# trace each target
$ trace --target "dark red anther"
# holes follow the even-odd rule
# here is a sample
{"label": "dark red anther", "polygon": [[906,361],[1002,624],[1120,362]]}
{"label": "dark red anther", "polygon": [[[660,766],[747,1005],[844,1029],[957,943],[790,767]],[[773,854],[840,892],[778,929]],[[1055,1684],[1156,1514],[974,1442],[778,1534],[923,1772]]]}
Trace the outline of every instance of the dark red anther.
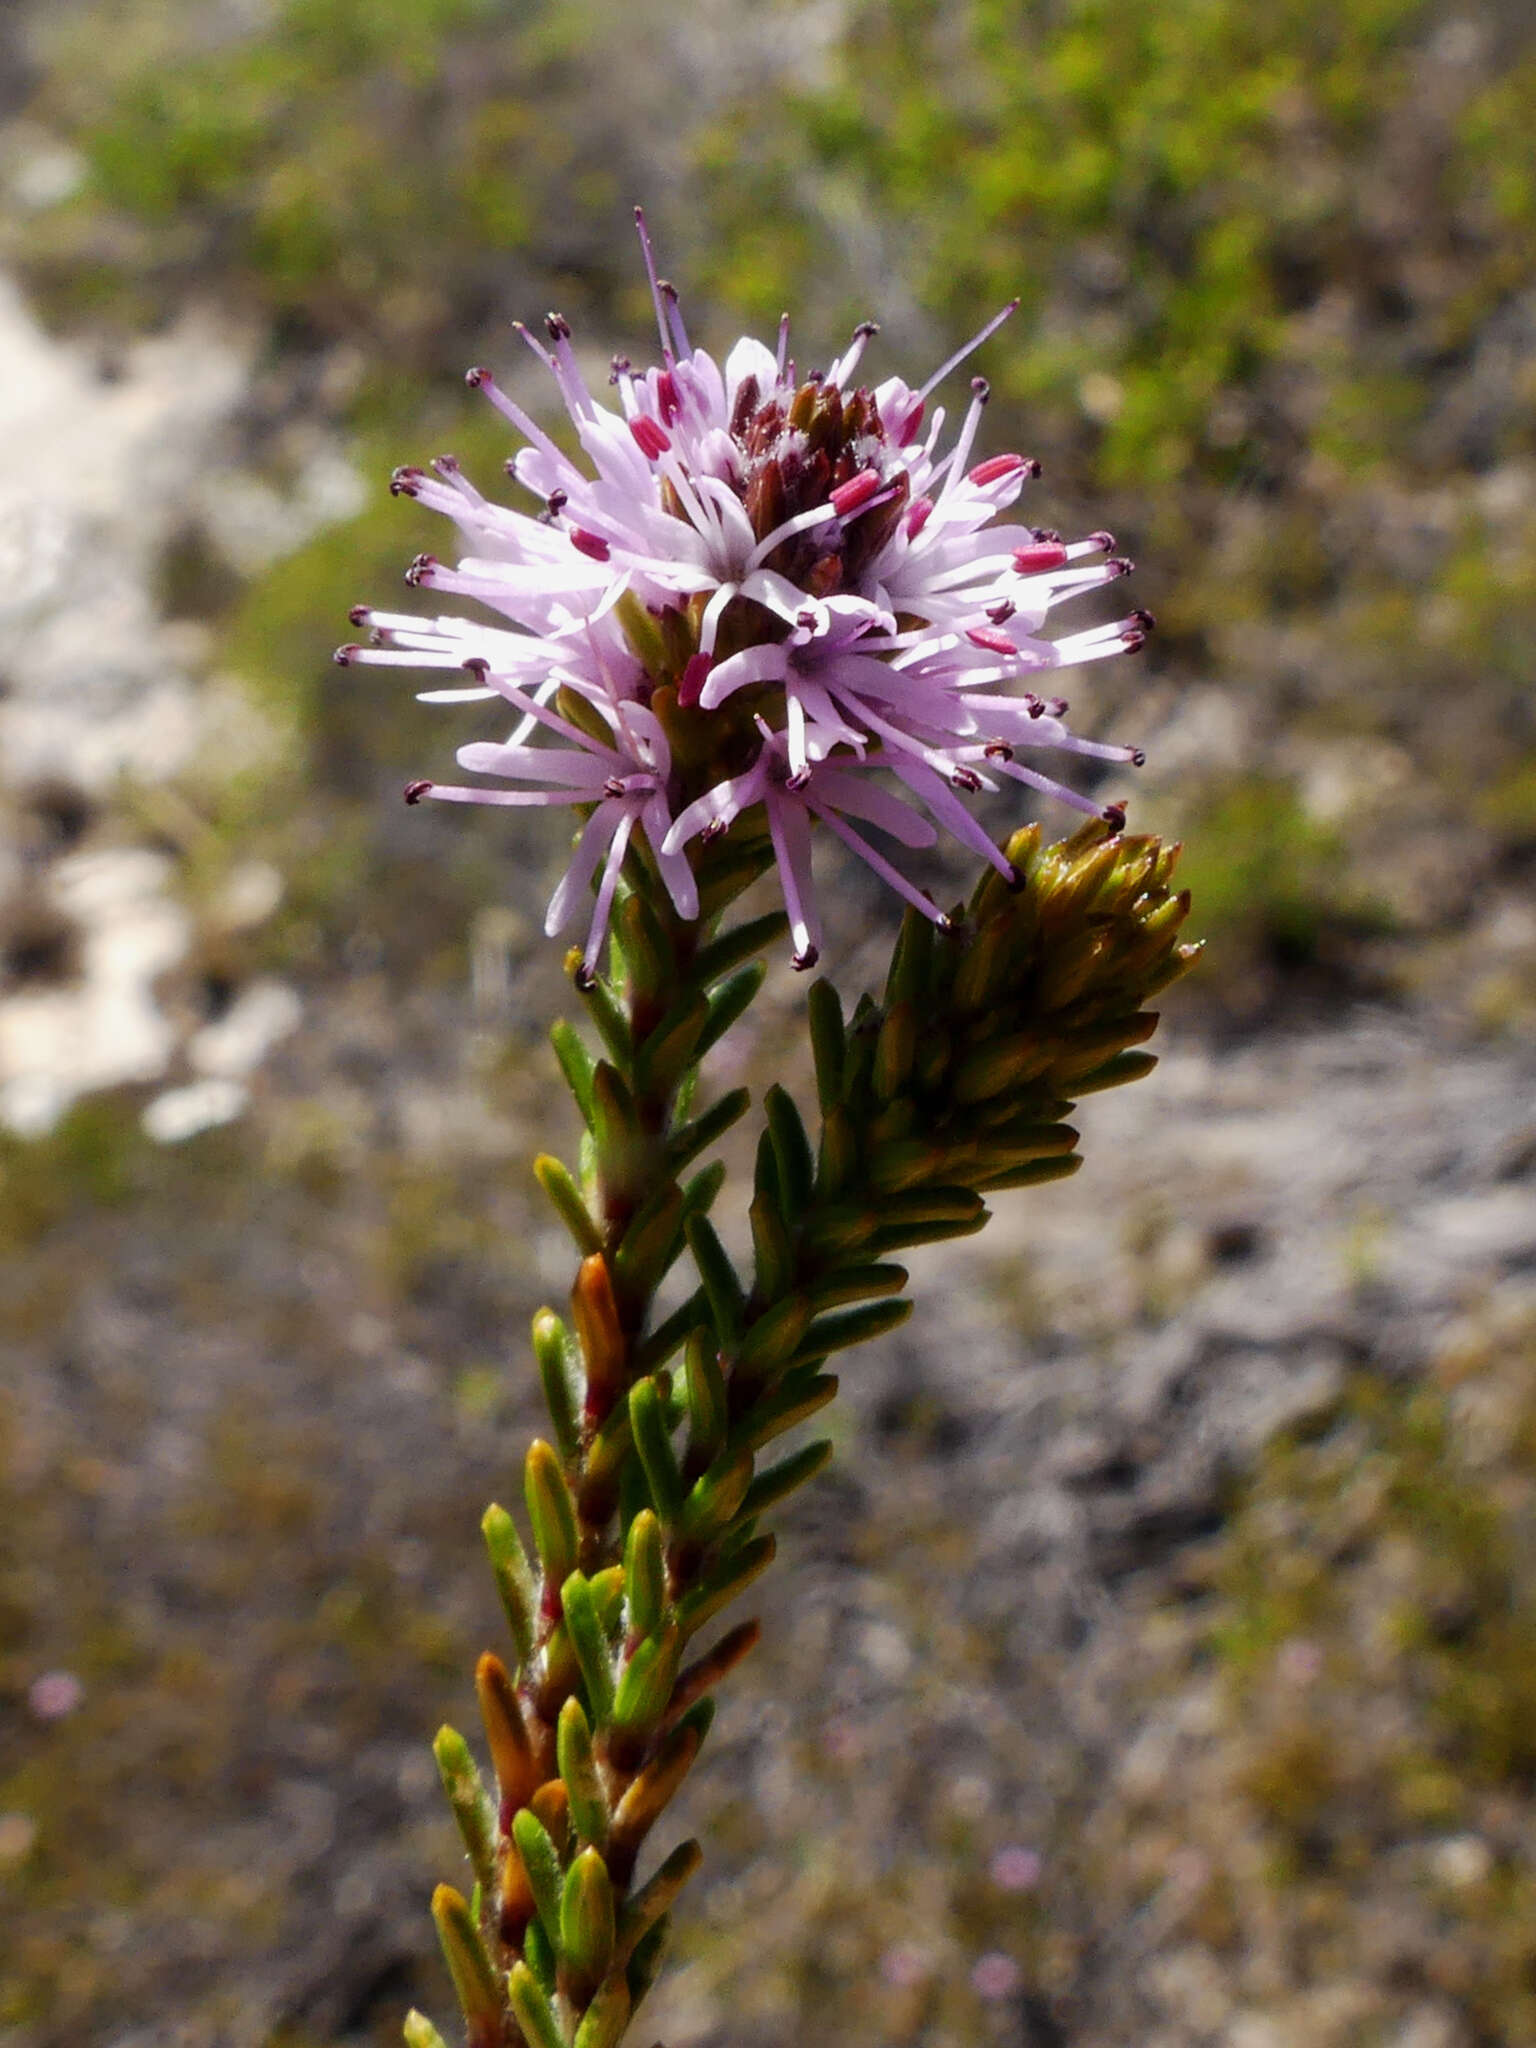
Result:
{"label": "dark red anther", "polygon": [[1131,764],[1139,768],[1145,765],[1147,757],[1143,749],[1137,748],[1132,751],[1130,758]]}
{"label": "dark red anther", "polygon": [[1033,545],[1015,550],[1013,557],[1014,568],[1021,574],[1031,574],[1047,572],[1063,566],[1068,558],[1066,546],[1058,542],[1038,542]]}
{"label": "dark red anther", "polygon": [[1061,544],[1063,540],[1062,534],[1057,530],[1040,527],[1032,529],[1034,541],[1038,544]]}
{"label": "dark red anther", "polygon": [[611,359],[609,377],[609,384],[616,386],[632,369],[632,361],[627,355],[615,354]]}
{"label": "dark red anther", "polygon": [[360,604],[351,608],[348,614],[349,622],[360,629],[368,624],[371,616],[369,607]]}
{"label": "dark red anther", "polygon": [[974,399],[982,404],[988,403],[990,396],[990,383],[985,377],[977,376],[971,380],[970,388]]}
{"label": "dark red anther", "polygon": [[1145,633],[1133,629],[1122,632],[1121,639],[1122,650],[1128,653],[1140,651],[1146,644],[1147,637]]}
{"label": "dark red anther", "polygon": [[869,318],[861,321],[854,327],[853,334],[855,339],[871,339],[877,336],[880,331],[879,324]]}
{"label": "dark red anther", "polygon": [[1104,564],[1105,570],[1114,577],[1122,577],[1133,572],[1135,565],[1130,559],[1122,556],[1110,556]]}
{"label": "dark red anther", "polygon": [[672,444],[670,438],[657,421],[647,416],[641,416],[629,420],[629,429],[634,440],[648,460],[654,461],[671,449]]}
{"label": "dark red anther", "polygon": [[332,658],[334,663],[339,666],[350,666],[364,650],[358,644],[347,644],[338,647],[334,650]]}
{"label": "dark red anther", "polygon": [[606,563],[611,557],[611,547],[604,538],[578,527],[571,529],[570,538],[575,550],[600,563]]}
{"label": "dark red anther", "polygon": [[723,818],[715,818],[703,827],[700,833],[700,841],[702,845],[712,844],[725,836],[729,828],[729,822]]}
{"label": "dark red anther", "polygon": [[793,955],[791,965],[797,971],[807,971],[815,966],[819,959],[819,949],[813,945]]}
{"label": "dark red anther", "polygon": [[472,389],[480,389],[494,382],[493,371],[484,366],[474,366],[465,372],[465,382]]}
{"label": "dark red anther", "polygon": [[950,779],[953,787],[967,793],[977,793],[982,789],[983,785],[980,777],[969,767],[962,764],[953,769]]}
{"label": "dark red anther", "polygon": [[1126,821],[1126,807],[1123,802],[1107,805],[1101,814],[1103,822],[1110,826],[1115,833],[1123,831]]}
{"label": "dark red anther", "polygon": [[1116,544],[1114,535],[1106,530],[1099,530],[1087,536],[1093,545],[1107,554],[1113,552]]}
{"label": "dark red anther", "polygon": [[434,458],[433,466],[441,476],[457,475],[462,467],[456,455],[449,453],[444,453]]}
{"label": "dark red anther", "polygon": [[1016,614],[1017,608],[1013,601],[1005,599],[986,610],[986,616],[991,624],[1000,627]]}
{"label": "dark red anther", "polygon": [[603,786],[604,796],[611,799],[622,798],[625,794],[625,784],[619,777],[611,776],[606,779]]}
{"label": "dark red anther", "polygon": [[680,678],[677,690],[677,702],[681,708],[695,708],[699,703],[704,686],[714,664],[711,656],[697,652],[688,659]]}
{"label": "dark red anther", "polygon": [[866,468],[833,490],[830,495],[831,506],[840,518],[847,518],[867,504],[881,490],[882,480],[877,470]]}
{"label": "dark red anther", "polygon": [[682,409],[675,382],[671,372],[663,370],[657,377],[657,402],[664,424],[670,427],[676,423]]}
{"label": "dark red anther", "polygon": [[484,656],[474,655],[466,658],[461,664],[461,668],[481,683],[485,683],[490,671],[489,661]]}
{"label": "dark red anther", "polygon": [[1144,609],[1135,609],[1129,615],[1129,620],[1145,633],[1150,633],[1155,627],[1156,622],[1154,616],[1148,611]]}
{"label": "dark red anther", "polygon": [[796,793],[808,786],[812,778],[812,768],[807,765],[786,776],[783,785],[786,790]]}
{"label": "dark red anther", "polygon": [[971,627],[964,630],[966,638],[979,649],[1006,656],[1015,654],[1019,651],[1014,641],[1000,629],[989,627]]}
{"label": "dark red anther", "polygon": [[1028,716],[1033,720],[1038,719],[1045,714],[1046,707],[1045,702],[1035,694],[1030,693],[1025,700]]}
{"label": "dark red anther", "polygon": [[[989,458],[974,466],[968,474],[968,479],[974,486],[983,487],[1012,476],[1021,471],[1029,471],[1031,467],[1030,461],[1014,453],[1007,453]],[[1038,473],[1038,464],[1033,467]]]}
{"label": "dark red anther", "polygon": [[429,584],[432,571],[441,566],[439,559],[427,552],[416,555],[406,572],[405,577],[406,584],[416,587]]}
{"label": "dark red anther", "polygon": [[999,739],[986,743],[984,751],[987,759],[1000,762],[1008,762],[1014,758],[1014,748],[1008,743]]}
{"label": "dark red anther", "polygon": [[[583,993],[590,992],[596,985],[597,978],[595,973],[582,962],[578,964],[573,973],[573,981],[576,988]],[[558,1589],[555,1595],[558,1601]]]}
{"label": "dark red anther", "polygon": [[403,795],[405,803],[414,807],[433,788],[432,781],[424,779],[410,781],[404,788]]}
{"label": "dark red anther", "polygon": [[556,312],[552,312],[546,315],[545,324],[546,330],[552,342],[557,343],[571,339],[571,326],[564,316]]}
{"label": "dark red anther", "polygon": [[423,472],[416,466],[399,466],[392,472],[389,487],[391,494],[396,496],[405,495],[413,498],[417,495],[420,483],[425,480]]}

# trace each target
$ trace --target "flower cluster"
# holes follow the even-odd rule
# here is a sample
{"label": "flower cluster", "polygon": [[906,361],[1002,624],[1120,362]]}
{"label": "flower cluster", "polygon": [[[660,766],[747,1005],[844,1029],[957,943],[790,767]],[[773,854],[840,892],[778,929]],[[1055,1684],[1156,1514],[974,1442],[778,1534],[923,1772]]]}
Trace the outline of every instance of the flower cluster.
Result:
{"label": "flower cluster", "polygon": [[798,967],[814,963],[821,941],[810,868],[813,825],[824,825],[928,918],[944,921],[931,900],[868,838],[866,827],[906,848],[932,845],[939,825],[1007,875],[1007,861],[960,799],[1011,779],[1117,823],[1122,818],[1019,757],[1051,750],[1129,764],[1137,751],[1076,736],[1064,722],[1066,702],[1035,687],[1046,673],[1140,647],[1152,622],[1142,611],[1053,640],[1041,631],[1053,607],[1128,572],[1106,532],[1071,542],[1037,527],[996,523],[1039,467],[1016,453],[971,460],[988,389],[979,377],[953,443],[941,453],[944,411],[926,407],[932,390],[1014,310],[1008,306],[918,391],[893,376],[871,390],[854,381],[872,324],[824,372],[798,376],[783,322],[775,350],[744,337],[721,363],[689,344],[672,288],[659,278],[640,222],[661,340],[661,362],[645,371],[615,359],[612,404],[599,403],[581,373],[564,320],[549,318],[546,344],[518,329],[554,378],[584,460],[569,456],[480,368],[468,376],[525,440],[507,471],[539,504],[530,514],[487,500],[450,457],[395,473],[392,488],[453,519],[465,551],[455,567],[423,554],[407,575],[414,586],[475,601],[508,623],[354,610],[371,641],[338,649],[337,660],[467,672],[466,682],[422,693],[426,702],[504,699],[519,716],[508,741],[463,746],[460,765],[517,787],[412,782],[406,797],[512,805],[574,805],[588,812],[572,860],[548,908],[548,930],[561,929],[597,882],[583,968],[595,972],[624,856],[640,836],[680,916],[698,914],[689,844],[728,832],[745,813],[765,822],[780,873]]}

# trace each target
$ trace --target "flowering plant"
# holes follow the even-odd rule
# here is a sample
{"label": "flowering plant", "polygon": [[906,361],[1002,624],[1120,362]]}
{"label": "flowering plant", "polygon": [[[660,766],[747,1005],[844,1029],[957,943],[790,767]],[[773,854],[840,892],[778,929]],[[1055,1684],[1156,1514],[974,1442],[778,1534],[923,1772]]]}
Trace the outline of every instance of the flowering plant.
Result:
{"label": "flowering plant", "polygon": [[[483,1524],[516,1655],[481,1657],[476,1683],[496,1790],[488,1792],[463,1737],[443,1729],[436,1754],[474,1874],[472,1897],[440,1885],[432,1907],[473,2048],[612,2048],[656,1975],[671,1906],[702,1853],[686,1842],[635,1883],[646,1840],[705,1739],[717,1686],[758,1639],[750,1620],[684,1661],[774,1555],[762,1517],[826,1462],[825,1440],[765,1464],[762,1453],[836,1395],[831,1355],[890,1329],[909,1311],[895,1251],[979,1230],[988,1193],[1060,1179],[1078,1165],[1071,1100],[1149,1071],[1147,999],[1185,970],[1187,898],[1168,888],[1177,849],[1124,834],[1124,816],[1033,765],[1046,752],[1129,765],[1139,753],[1073,733],[1063,699],[1037,692],[1050,672],[1141,646],[1152,621],[1141,611],[1052,640],[1042,630],[1052,608],[1127,572],[1105,532],[1069,543],[1049,529],[998,522],[1039,468],[1015,453],[971,460],[988,390],[980,378],[948,449],[931,394],[1011,307],[921,386],[854,383],[872,325],[824,373],[798,376],[783,324],[774,350],[744,338],[722,362],[693,347],[639,222],[661,340],[657,366],[613,363],[611,407],[589,390],[562,319],[528,343],[552,373],[583,459],[570,457],[480,368],[469,374],[525,441],[507,468],[539,508],[516,512],[485,498],[451,458],[396,473],[392,488],[452,517],[467,551],[455,568],[421,555],[408,580],[481,603],[500,621],[354,611],[371,640],[339,649],[339,661],[447,670],[466,680],[423,693],[431,702],[507,701],[518,719],[506,741],[465,744],[459,763],[489,784],[410,783],[406,799],[572,807],[583,821],[546,919],[553,934],[593,900],[583,946],[569,961],[598,1043],[559,1022],[553,1045],[584,1125],[578,1172],[545,1154],[534,1169],[576,1245],[569,1323],[543,1309],[532,1336],[552,1428],[524,1460],[531,1557],[510,1513],[493,1505]],[[819,1101],[814,1135],[783,1086],[768,1087],[749,1208],[750,1271],[744,1275],[711,1220],[725,1169],[693,1165],[751,1105],[745,1087],[698,1107],[699,1066],[762,985],[762,951],[787,934],[795,967],[811,968],[824,945],[811,868],[817,826],[843,842],[908,904],[882,996],[846,1009],[828,981],[815,982],[805,1006]],[[997,846],[962,800],[1010,781],[1044,792],[1091,818],[1072,839],[1044,849],[1033,826]],[[983,864],[967,904],[943,910],[869,836],[921,849],[942,826]],[[738,897],[776,868],[785,909],[731,922]],[[685,1255],[694,1279],[668,1314],[657,1298]],[[413,2048],[440,2040],[414,2012],[405,2029]]]}

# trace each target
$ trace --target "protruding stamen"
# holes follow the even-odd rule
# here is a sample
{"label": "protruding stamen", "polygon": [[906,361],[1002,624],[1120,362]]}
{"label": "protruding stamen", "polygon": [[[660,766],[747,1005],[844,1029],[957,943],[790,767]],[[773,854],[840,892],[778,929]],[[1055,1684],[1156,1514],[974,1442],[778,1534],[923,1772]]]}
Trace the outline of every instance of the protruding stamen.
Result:
{"label": "protruding stamen", "polygon": [[641,415],[628,422],[632,437],[648,460],[654,461],[671,449],[672,441],[658,422],[648,416]]}
{"label": "protruding stamen", "polygon": [[365,605],[357,605],[350,609],[348,615],[350,623],[359,628],[368,626],[372,617],[371,609]]}
{"label": "protruding stamen", "polygon": [[351,643],[336,647],[331,658],[336,665],[345,667],[352,665],[365,650],[359,645]]}
{"label": "protruding stamen", "polygon": [[840,518],[847,518],[866,505],[882,488],[882,479],[878,471],[868,467],[833,490],[830,495],[830,503]]}
{"label": "protruding stamen", "polygon": [[1013,565],[1019,573],[1027,575],[1047,572],[1060,567],[1066,563],[1068,557],[1065,545],[1058,542],[1038,542],[1031,546],[1018,549],[1013,553]]}
{"label": "protruding stamen", "polygon": [[814,945],[808,945],[802,950],[792,955],[791,964],[795,971],[807,971],[815,967],[819,960],[820,955],[819,948]]}
{"label": "protruding stamen", "polygon": [[1020,301],[1017,297],[1012,300],[981,329],[972,339],[951,355],[929,379],[917,394],[919,402],[925,401],[935,388],[962,362],[988,339],[1017,309]]}
{"label": "protruding stamen", "polygon": [[418,494],[420,484],[425,481],[424,474],[419,468],[412,466],[402,466],[395,469],[391,476],[389,488],[392,495],[414,497]]}
{"label": "protruding stamen", "polygon": [[432,572],[441,566],[439,559],[428,553],[420,553],[414,559],[407,570],[405,576],[406,583],[413,587],[430,587]]}
{"label": "protruding stamen", "polygon": [[1039,464],[1032,458],[1026,458],[1014,453],[1004,453],[985,460],[977,465],[969,472],[968,481],[975,486],[984,487],[1022,472],[1031,477],[1039,475]]}
{"label": "protruding stamen", "polygon": [[433,789],[432,781],[425,779],[417,779],[406,784],[403,791],[403,797],[406,804],[414,806]]}
{"label": "protruding stamen", "polygon": [[606,563],[611,557],[611,545],[600,536],[581,528],[572,528],[570,534],[572,544],[578,552],[600,563]]}
{"label": "protruding stamen", "polygon": [[633,211],[654,306],[663,359],[670,364],[674,359],[660,281],[657,274],[653,251],[642,207],[637,205]]}
{"label": "protruding stamen", "polygon": [[970,627],[965,629],[965,638],[979,649],[1005,656],[1014,655],[1020,651],[1014,640],[1000,629],[992,627]]}

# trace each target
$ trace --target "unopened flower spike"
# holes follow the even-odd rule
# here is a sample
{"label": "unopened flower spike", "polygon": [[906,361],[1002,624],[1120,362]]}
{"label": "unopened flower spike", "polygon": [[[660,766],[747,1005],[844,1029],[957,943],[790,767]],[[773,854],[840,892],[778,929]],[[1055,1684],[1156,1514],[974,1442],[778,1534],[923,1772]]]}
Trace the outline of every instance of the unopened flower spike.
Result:
{"label": "unopened flower spike", "polygon": [[821,950],[811,847],[824,827],[926,917],[940,915],[891,854],[931,844],[939,827],[998,867],[1003,859],[965,799],[1017,782],[1091,816],[1124,816],[1036,763],[1051,752],[1134,766],[1140,751],[1079,736],[1065,722],[1065,703],[1037,693],[1045,675],[1141,647],[1152,622],[1142,610],[1053,638],[1044,629],[1055,607],[1114,582],[1129,569],[1104,531],[1068,543],[1051,530],[1002,520],[1040,467],[1017,453],[972,459],[989,388],[979,377],[951,445],[930,395],[1015,309],[1007,305],[916,390],[894,375],[872,387],[853,381],[876,327],[865,321],[826,373],[797,381],[785,317],[774,347],[743,337],[721,361],[690,345],[674,288],[658,276],[647,229],[636,212],[661,349],[650,369],[616,359],[607,404],[593,395],[560,315],[519,334],[552,378],[581,452],[571,457],[480,367],[468,375],[523,440],[507,469],[533,502],[525,511],[486,498],[452,458],[396,472],[391,487],[453,520],[463,550],[455,564],[418,556],[408,581],[482,607],[483,616],[418,616],[359,607],[351,616],[370,639],[338,650],[339,662],[446,670],[459,680],[420,693],[426,702],[505,702],[518,716],[506,738],[461,746],[458,764],[489,783],[412,782],[409,799],[574,808],[584,815],[572,859],[547,908],[550,933],[563,929],[595,891],[581,962],[587,977],[598,969],[627,852],[642,841],[681,917],[698,915],[691,843],[735,825],[766,831],[782,883],[796,964],[809,965]]}

